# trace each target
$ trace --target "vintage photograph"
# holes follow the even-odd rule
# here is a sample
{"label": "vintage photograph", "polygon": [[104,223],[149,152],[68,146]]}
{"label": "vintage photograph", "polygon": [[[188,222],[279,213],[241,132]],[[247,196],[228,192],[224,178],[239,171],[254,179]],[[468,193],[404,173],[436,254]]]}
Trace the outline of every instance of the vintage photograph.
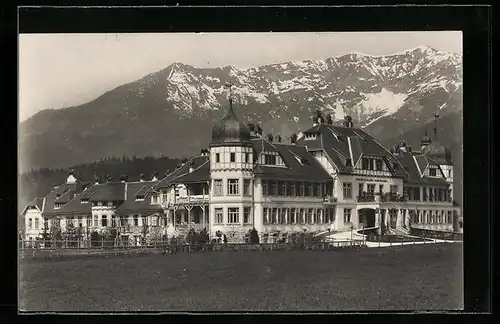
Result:
{"label": "vintage photograph", "polygon": [[463,217],[462,173],[463,128],[462,32],[458,31],[393,32],[376,32],[33,34],[19,34],[19,195],[18,200],[19,312],[105,312],[346,311],[454,311],[463,309]]}

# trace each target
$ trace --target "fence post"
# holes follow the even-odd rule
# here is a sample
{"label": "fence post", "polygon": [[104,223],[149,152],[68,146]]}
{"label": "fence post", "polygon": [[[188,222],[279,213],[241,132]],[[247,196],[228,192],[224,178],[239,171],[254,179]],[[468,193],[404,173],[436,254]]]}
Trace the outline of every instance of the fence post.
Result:
{"label": "fence post", "polygon": [[101,249],[105,248],[104,247],[104,238],[101,238]]}

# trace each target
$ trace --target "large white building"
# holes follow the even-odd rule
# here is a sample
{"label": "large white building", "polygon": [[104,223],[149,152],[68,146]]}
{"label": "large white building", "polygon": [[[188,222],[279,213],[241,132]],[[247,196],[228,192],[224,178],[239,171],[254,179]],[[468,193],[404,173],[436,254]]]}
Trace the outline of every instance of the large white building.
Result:
{"label": "large white building", "polygon": [[295,133],[286,144],[279,136],[263,135],[259,125],[245,125],[237,119],[230,99],[227,115],[214,126],[209,147],[161,179],[154,177],[151,181],[127,182],[125,177],[119,182],[83,183],[70,174],[66,183],[53,189],[45,198],[35,200],[23,210],[26,240],[35,240],[41,236],[42,224],[59,223],[63,232],[68,223],[86,233],[112,227],[118,229],[119,236],[139,245],[142,237],[153,233],[169,236],[186,234],[189,228],[206,229],[213,238],[218,230],[226,235],[229,241],[241,242],[250,229],[255,228],[265,241],[279,233],[320,232],[374,227],[394,232],[408,232],[410,228],[452,232],[460,231],[459,220],[460,212],[453,199],[453,165],[450,152],[437,141],[424,136],[420,152],[413,151],[404,143],[388,150],[361,129],[355,128],[349,116],[341,126],[336,126],[319,112],[314,113],[312,127],[304,131],[300,140]]}

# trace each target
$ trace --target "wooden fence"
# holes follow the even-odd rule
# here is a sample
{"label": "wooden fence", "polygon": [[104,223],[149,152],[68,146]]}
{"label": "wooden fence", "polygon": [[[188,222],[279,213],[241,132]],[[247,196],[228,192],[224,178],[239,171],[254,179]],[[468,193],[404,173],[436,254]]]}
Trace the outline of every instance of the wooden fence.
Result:
{"label": "wooden fence", "polygon": [[275,243],[253,244],[238,243],[216,244],[175,244],[173,245],[166,241],[158,241],[153,244],[143,245],[113,246],[108,242],[104,242],[100,247],[76,244],[71,244],[72,242],[49,242],[39,241],[35,244],[23,241],[19,243],[21,260],[28,257],[37,258],[62,258],[72,256],[102,256],[146,254],[166,254],[197,252],[224,251],[329,251],[341,248],[357,248],[366,247],[365,240],[349,240],[345,241],[326,242],[315,244],[285,243]]}

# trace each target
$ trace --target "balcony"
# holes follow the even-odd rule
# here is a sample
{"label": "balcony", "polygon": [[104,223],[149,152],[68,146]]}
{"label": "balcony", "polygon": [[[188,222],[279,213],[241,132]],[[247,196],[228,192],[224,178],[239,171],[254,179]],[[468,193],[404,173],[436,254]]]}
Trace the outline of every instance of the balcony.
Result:
{"label": "balcony", "polygon": [[375,196],[374,194],[370,194],[364,193],[363,195],[359,196],[357,196],[357,202],[375,202]]}
{"label": "balcony", "polygon": [[337,198],[330,195],[324,197],[324,203],[327,204],[333,204],[337,203]]}
{"label": "balcony", "polygon": [[207,195],[189,195],[191,196],[186,196],[176,197],[174,200],[162,203],[163,207],[167,208],[176,205],[207,205],[209,202],[209,196]]}
{"label": "balcony", "polygon": [[407,201],[407,197],[399,194],[393,193],[386,193],[381,195],[381,201],[384,202],[405,202]]}

